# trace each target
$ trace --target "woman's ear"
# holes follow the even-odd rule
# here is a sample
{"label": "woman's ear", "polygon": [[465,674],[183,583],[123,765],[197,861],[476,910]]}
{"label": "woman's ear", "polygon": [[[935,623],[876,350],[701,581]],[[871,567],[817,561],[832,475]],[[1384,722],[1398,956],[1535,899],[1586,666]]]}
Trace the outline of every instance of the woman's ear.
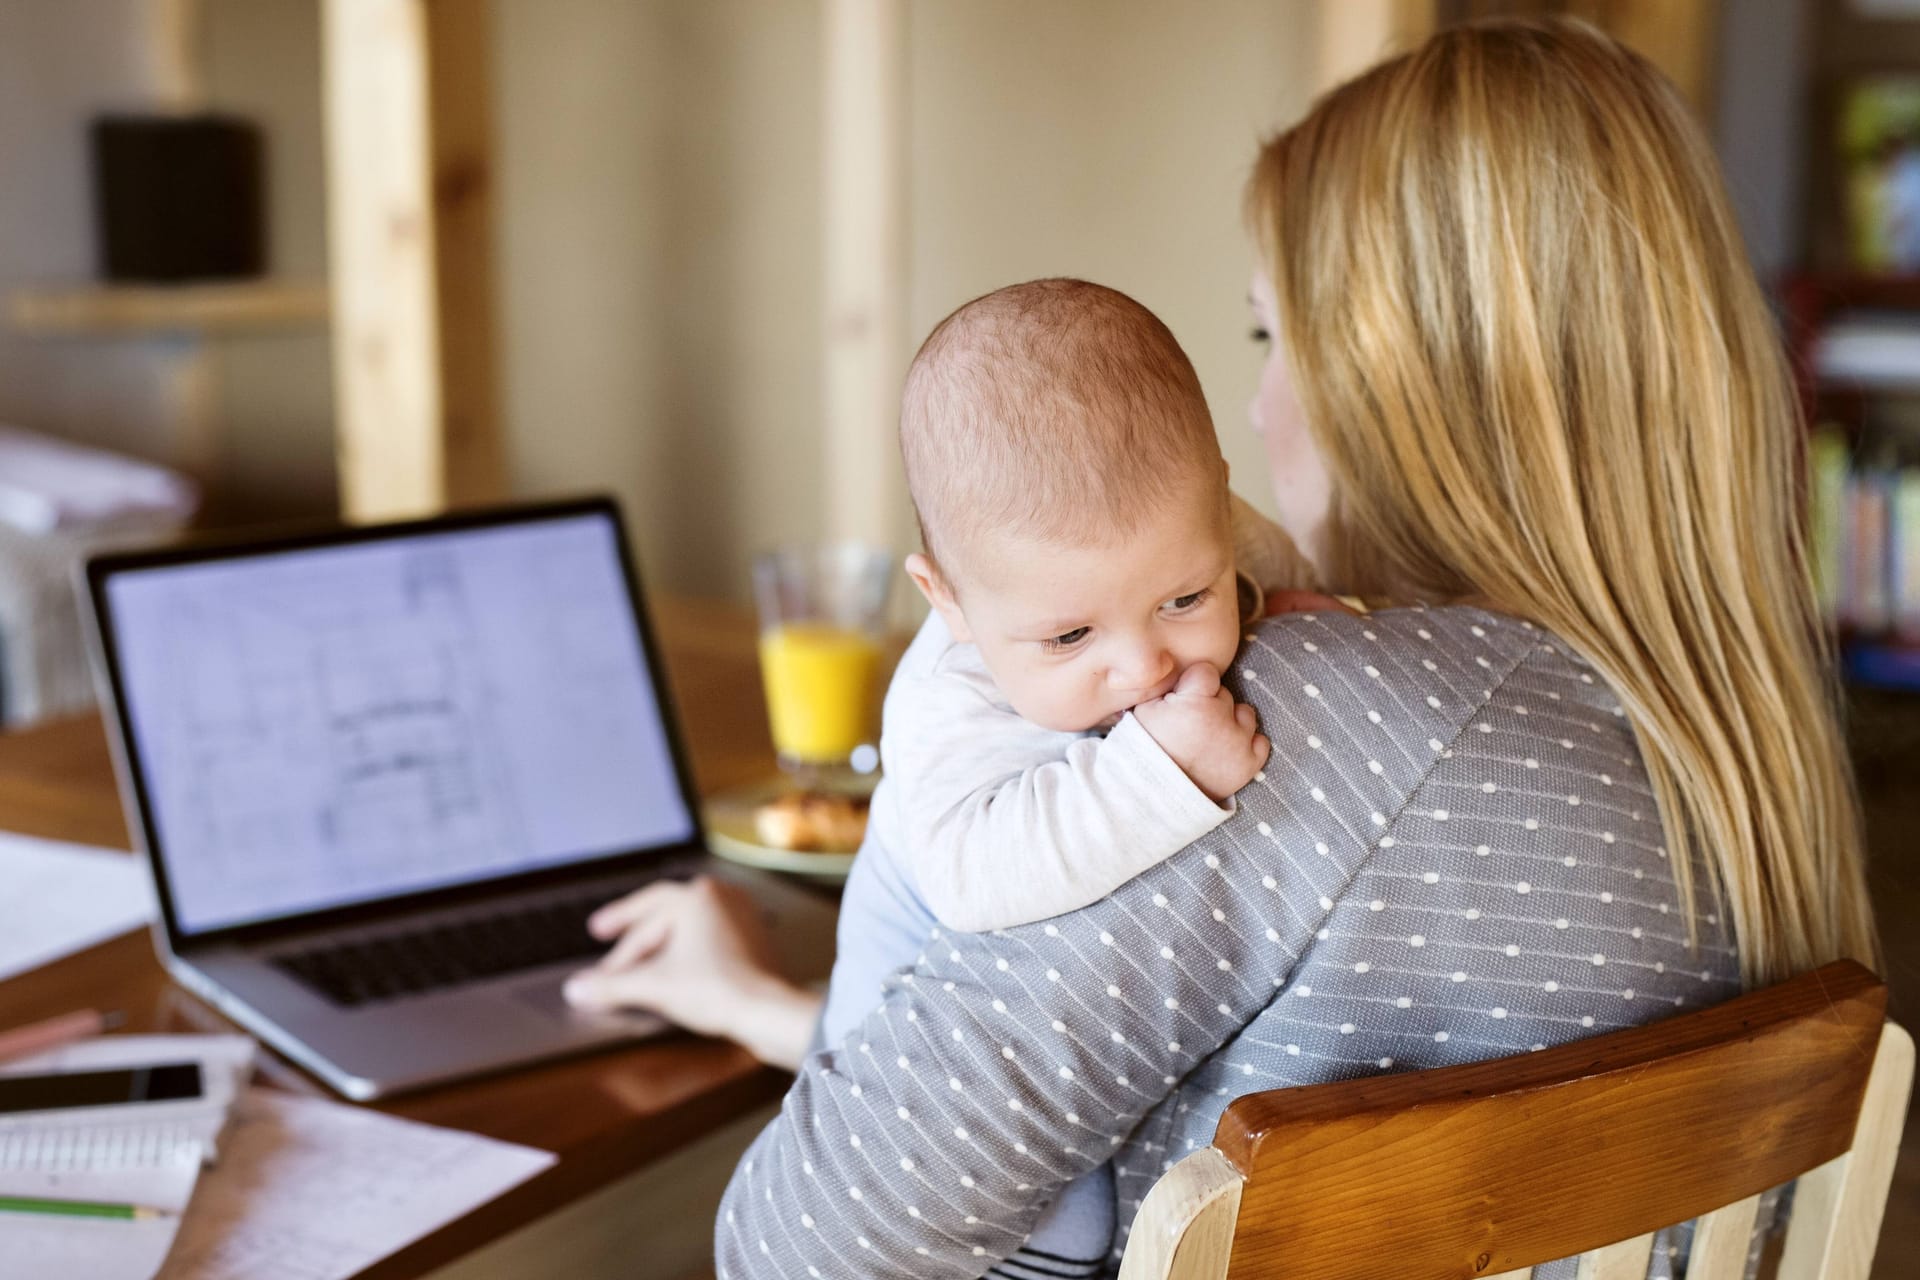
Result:
{"label": "woman's ear", "polygon": [[956,642],[969,643],[972,638],[952,587],[931,558],[919,552],[906,557],[905,570],[928,603],[942,618]]}

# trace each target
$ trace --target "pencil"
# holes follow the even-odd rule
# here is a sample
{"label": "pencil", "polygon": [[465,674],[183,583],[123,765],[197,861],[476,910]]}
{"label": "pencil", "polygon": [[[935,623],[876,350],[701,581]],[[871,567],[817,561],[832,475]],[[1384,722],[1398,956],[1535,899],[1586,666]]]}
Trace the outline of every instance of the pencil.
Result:
{"label": "pencil", "polygon": [[0,1196],[0,1212],[33,1213],[53,1215],[132,1220],[144,1220],[172,1216],[169,1211],[148,1206],[102,1202],[51,1199],[31,1197]]}
{"label": "pencil", "polygon": [[117,1027],[125,1021],[124,1016],[117,1012],[103,1014],[87,1008],[0,1033],[0,1062],[43,1051]]}

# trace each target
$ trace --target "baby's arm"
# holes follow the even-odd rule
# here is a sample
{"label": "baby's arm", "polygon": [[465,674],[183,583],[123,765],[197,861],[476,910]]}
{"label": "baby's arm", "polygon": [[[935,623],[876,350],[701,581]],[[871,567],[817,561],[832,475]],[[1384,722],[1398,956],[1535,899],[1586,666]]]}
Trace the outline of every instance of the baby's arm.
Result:
{"label": "baby's arm", "polygon": [[1264,764],[1268,748],[1247,707],[1236,707],[1210,667],[1192,668],[1175,691],[1126,715],[1105,739],[1071,737],[1036,726],[966,688],[929,680],[903,724],[889,726],[888,780],[897,785],[917,887],[936,917],[956,930],[980,932],[1048,918],[1095,902],[1219,824],[1233,811],[1229,799]]}

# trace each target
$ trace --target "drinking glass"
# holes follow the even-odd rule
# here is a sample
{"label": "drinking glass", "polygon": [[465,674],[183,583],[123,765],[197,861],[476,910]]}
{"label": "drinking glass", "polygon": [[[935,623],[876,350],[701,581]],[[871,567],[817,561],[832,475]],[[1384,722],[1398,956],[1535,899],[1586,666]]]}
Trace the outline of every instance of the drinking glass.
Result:
{"label": "drinking glass", "polygon": [[878,737],[882,640],[894,559],[886,550],[855,543],[777,549],[755,559],[754,580],[760,623],[759,651],[773,740],[784,771],[811,781],[856,765],[869,772],[876,759],[872,745]]}

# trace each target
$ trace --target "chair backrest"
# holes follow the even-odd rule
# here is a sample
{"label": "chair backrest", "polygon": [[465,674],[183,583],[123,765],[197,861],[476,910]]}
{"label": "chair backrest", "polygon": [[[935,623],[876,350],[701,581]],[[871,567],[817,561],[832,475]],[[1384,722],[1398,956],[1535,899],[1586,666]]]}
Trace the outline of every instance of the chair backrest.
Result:
{"label": "chair backrest", "polygon": [[1913,1076],[1914,1047],[1906,1031],[1884,1020],[1886,987],[1857,963],[1841,962],[1715,1007],[1648,1025],[1498,1061],[1248,1095],[1229,1106],[1209,1147],[1172,1166],[1146,1198],[1131,1230],[1121,1280],[1504,1280],[1539,1263],[1579,1254],[1581,1280],[1642,1280],[1655,1230],[1705,1215],[1693,1245],[1688,1280],[1740,1280],[1760,1192],[1799,1177],[1780,1273],[1782,1280],[1865,1280],[1878,1234]]}

